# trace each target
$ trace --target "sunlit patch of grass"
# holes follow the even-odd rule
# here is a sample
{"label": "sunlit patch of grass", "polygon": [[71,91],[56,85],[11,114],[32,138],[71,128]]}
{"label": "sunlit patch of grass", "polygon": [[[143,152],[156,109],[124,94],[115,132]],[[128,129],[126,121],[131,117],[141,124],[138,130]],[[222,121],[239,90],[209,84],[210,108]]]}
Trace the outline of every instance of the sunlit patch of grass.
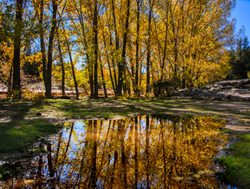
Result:
{"label": "sunlit patch of grass", "polygon": [[237,139],[238,137],[239,141],[233,144],[229,149],[229,155],[225,156],[220,159],[222,165],[225,166],[225,171],[222,176],[225,181],[230,183],[235,184],[241,188],[250,188],[250,134],[238,134]]}
{"label": "sunlit patch of grass", "polygon": [[21,152],[26,151],[28,147],[34,143],[41,137],[54,133],[60,128],[44,120],[38,119],[35,120],[22,120],[18,121],[16,120],[9,123],[0,123],[0,153],[1,155],[14,153],[15,152]]}

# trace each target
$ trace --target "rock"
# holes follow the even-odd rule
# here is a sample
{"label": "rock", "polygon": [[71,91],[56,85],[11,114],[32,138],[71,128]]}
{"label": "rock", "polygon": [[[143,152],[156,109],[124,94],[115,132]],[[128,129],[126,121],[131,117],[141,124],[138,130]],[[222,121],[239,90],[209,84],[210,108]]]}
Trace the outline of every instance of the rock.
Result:
{"label": "rock", "polygon": [[184,89],[177,91],[174,95],[174,96],[183,97],[190,97],[196,99],[206,99],[217,100],[228,101],[226,100],[235,101],[250,101],[250,79],[243,79],[241,80],[229,80],[217,82],[211,85],[208,85],[201,88],[196,88]]}

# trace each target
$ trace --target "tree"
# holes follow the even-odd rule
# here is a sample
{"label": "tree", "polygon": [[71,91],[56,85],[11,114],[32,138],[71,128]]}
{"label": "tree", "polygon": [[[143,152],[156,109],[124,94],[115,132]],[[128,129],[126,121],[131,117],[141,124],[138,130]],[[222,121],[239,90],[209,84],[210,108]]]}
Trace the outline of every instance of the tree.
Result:
{"label": "tree", "polygon": [[127,0],[126,12],[125,23],[124,31],[123,36],[123,43],[122,54],[121,59],[118,64],[118,80],[117,95],[120,96],[122,95],[122,90],[124,83],[125,74],[126,62],[126,52],[128,33],[130,13],[130,0]]}
{"label": "tree", "polygon": [[20,61],[21,43],[21,38],[23,22],[23,0],[16,0],[16,11],[15,22],[14,40],[14,46],[13,65],[13,78],[12,89],[11,93],[13,94],[13,98],[19,100],[21,97],[21,89],[20,70]]}
{"label": "tree", "polygon": [[244,30],[241,30],[239,34],[239,36],[236,42],[236,49],[232,49],[230,52],[231,60],[230,58],[230,63],[232,68],[231,73],[231,75],[229,75],[229,78],[236,79],[243,79],[248,77],[248,72],[250,72],[250,48],[249,44],[248,39],[244,33]]}
{"label": "tree", "polygon": [[94,74],[94,89],[93,98],[98,98],[98,66],[98,2],[99,1],[95,0],[94,3],[93,27],[93,56]]}
{"label": "tree", "polygon": [[45,87],[45,95],[47,98],[51,98],[51,89],[52,71],[53,53],[53,44],[56,30],[57,24],[57,16],[58,4],[57,0],[51,0],[52,6],[52,14],[51,23],[51,27],[49,35],[48,49],[47,56],[48,57],[46,69],[46,74],[45,78],[46,82]]}

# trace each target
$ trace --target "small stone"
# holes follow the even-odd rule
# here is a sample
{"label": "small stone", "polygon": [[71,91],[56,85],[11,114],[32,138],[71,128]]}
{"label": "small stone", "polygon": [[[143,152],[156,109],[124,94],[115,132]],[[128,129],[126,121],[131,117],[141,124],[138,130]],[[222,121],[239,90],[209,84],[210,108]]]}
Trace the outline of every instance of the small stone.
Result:
{"label": "small stone", "polygon": [[17,126],[13,128],[17,129],[21,129],[21,126],[19,125],[18,124]]}

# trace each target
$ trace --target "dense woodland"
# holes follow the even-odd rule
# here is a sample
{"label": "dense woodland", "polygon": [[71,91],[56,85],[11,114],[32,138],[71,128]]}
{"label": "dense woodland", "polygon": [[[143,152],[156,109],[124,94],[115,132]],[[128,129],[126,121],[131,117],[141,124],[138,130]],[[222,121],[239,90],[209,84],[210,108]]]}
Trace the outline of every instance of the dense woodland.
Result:
{"label": "dense woodland", "polygon": [[[233,42],[234,20],[230,19],[230,14],[235,2],[231,0],[69,0],[1,0],[0,5],[0,80],[8,85],[10,97],[20,99],[22,95],[22,80],[24,73],[41,79],[45,87],[45,97],[52,98],[52,82],[60,83],[63,97],[67,86],[74,87],[76,100],[84,90],[92,98],[98,98],[101,92],[107,98],[109,91],[116,96],[145,96],[157,95],[161,87],[172,86],[176,88],[199,87],[209,83],[239,74],[231,71],[231,67],[238,70],[236,62],[241,60],[239,54],[243,49],[229,50]],[[249,53],[249,47],[246,38],[237,47],[243,47]],[[248,73],[243,62],[244,71],[243,78]]]}

